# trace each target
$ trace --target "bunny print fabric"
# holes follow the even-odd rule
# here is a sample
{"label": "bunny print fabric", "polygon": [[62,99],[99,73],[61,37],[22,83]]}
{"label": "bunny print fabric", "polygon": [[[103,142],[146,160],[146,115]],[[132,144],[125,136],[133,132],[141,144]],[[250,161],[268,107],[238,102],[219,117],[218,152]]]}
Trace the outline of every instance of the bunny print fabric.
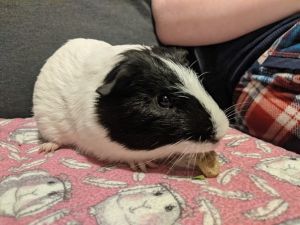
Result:
{"label": "bunny print fabric", "polygon": [[66,148],[46,155],[38,153],[40,142],[37,128],[33,119],[0,119],[0,224],[12,225],[19,224],[39,225],[44,224],[58,224],[77,225],[81,224],[104,225],[177,225],[202,224],[207,225],[255,224],[280,225],[295,225],[300,224],[300,156],[232,129],[228,133],[222,141],[217,150],[222,171],[218,177],[202,180],[194,180],[189,177],[193,175],[199,175],[198,171],[177,166],[171,170],[167,163],[145,173],[131,171],[127,165],[101,162],[80,154],[74,149]]}

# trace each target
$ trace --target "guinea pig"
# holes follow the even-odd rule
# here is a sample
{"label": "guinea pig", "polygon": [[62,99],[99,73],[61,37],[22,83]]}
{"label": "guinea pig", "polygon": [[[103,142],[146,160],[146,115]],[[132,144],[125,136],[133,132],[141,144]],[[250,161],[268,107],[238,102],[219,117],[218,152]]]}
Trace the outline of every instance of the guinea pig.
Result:
{"label": "guinea pig", "polygon": [[102,41],[80,38],[69,41],[60,48],[47,60],[40,73],[35,84],[33,96],[33,112],[40,134],[47,142],[41,145],[40,151],[49,152],[66,145],[76,146],[82,153],[86,153],[102,160],[121,162],[127,162],[133,168],[139,167],[144,171],[146,163],[160,158],[164,158],[173,154],[189,154],[202,153],[214,150],[220,140],[225,134],[229,126],[227,117],[201,84],[196,73],[187,66],[186,51],[181,49],[138,45],[111,45]]}

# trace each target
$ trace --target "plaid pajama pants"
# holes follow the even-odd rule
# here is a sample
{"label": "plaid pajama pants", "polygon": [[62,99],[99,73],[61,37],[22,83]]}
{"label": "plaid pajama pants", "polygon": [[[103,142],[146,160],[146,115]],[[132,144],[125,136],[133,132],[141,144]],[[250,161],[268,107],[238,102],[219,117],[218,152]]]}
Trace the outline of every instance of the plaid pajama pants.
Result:
{"label": "plaid pajama pants", "polygon": [[294,26],[274,42],[272,46],[265,52],[258,59],[241,78],[234,92],[234,100],[236,117],[234,126],[241,130],[259,138],[294,151],[300,154],[300,20]]}

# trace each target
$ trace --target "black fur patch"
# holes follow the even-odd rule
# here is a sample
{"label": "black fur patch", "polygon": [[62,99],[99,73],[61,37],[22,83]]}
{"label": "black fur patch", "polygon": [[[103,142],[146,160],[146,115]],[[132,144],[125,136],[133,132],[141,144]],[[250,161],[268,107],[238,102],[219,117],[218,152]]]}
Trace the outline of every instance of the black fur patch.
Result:
{"label": "black fur patch", "polygon": [[[178,85],[182,84],[176,75],[157,55],[178,63],[184,64],[184,59],[181,53],[177,55],[173,50],[153,48],[153,51],[148,49],[140,50],[130,50],[123,53],[124,59],[115,66],[107,76],[104,82],[104,86],[114,82],[109,93],[101,95],[97,98],[96,105],[97,113],[100,124],[106,128],[111,139],[133,150],[150,150],[164,145],[176,143],[181,140],[205,141],[205,140],[213,142],[214,131],[210,116],[201,105],[195,97],[185,93],[179,93]],[[159,106],[157,100],[160,95],[167,95],[172,103],[172,108],[164,108]]]}

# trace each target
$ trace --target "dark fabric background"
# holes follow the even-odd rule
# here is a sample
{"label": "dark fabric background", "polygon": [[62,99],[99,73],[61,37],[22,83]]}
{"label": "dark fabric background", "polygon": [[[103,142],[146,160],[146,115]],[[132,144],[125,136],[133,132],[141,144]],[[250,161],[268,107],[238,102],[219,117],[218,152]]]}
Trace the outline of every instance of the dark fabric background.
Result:
{"label": "dark fabric background", "polygon": [[300,18],[300,13],[299,13],[269,25],[245,35],[233,40],[215,45],[197,47],[193,50],[198,60],[198,64],[199,68],[193,68],[199,72],[199,73],[208,72],[203,78],[203,84],[208,91],[221,108],[225,109],[235,103],[233,99],[234,90],[241,77],[251,66],[274,42],[278,38],[295,24]]}
{"label": "dark fabric background", "polygon": [[86,38],[92,38],[106,41],[112,44],[118,44],[139,43],[149,45],[158,44],[154,33],[151,15],[150,0],[146,1],[138,0],[0,0],[0,117],[9,118],[31,116],[33,86],[40,69],[48,57],[58,48],[69,39],[81,37]]}

